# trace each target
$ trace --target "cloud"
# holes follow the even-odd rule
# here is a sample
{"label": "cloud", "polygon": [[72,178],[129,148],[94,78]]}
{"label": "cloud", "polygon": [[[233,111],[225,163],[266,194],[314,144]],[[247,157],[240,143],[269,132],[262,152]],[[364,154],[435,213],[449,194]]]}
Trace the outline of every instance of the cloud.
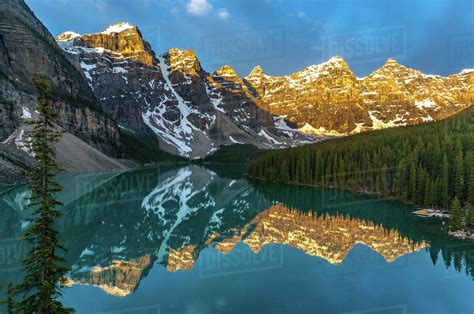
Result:
{"label": "cloud", "polygon": [[218,18],[222,20],[227,20],[230,16],[229,11],[228,13],[227,9],[219,9],[217,15]]}
{"label": "cloud", "polygon": [[213,5],[207,0],[190,0],[186,5],[186,12],[191,15],[200,16],[206,16],[210,14],[210,13],[214,14],[221,20],[227,20],[230,16],[230,14],[227,9],[223,8],[218,9],[216,13],[216,11],[213,7]]}
{"label": "cloud", "polygon": [[187,13],[193,15],[200,16],[204,16],[211,12],[213,8],[211,4],[206,0],[192,0],[187,4],[186,9]]}

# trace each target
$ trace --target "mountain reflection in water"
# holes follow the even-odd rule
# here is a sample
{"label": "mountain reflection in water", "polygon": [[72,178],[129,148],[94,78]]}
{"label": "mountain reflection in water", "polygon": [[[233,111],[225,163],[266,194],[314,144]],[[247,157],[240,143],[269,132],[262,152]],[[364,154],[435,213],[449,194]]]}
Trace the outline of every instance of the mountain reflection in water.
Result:
{"label": "mountain reflection in water", "polygon": [[[71,269],[69,276],[69,285],[93,285],[114,296],[126,296],[134,292],[153,267],[162,267],[171,272],[192,270],[203,250],[212,249],[224,256],[244,242],[256,256],[268,245],[284,245],[325,260],[333,265],[341,264],[355,245],[361,244],[378,253],[389,263],[405,255],[422,250],[428,250],[435,264],[440,255],[447,267],[473,274],[472,247],[445,236],[440,230],[440,221],[423,221],[411,214],[411,206],[348,192],[249,182],[240,176],[216,167],[212,170],[194,165],[182,167],[163,166],[121,173],[69,175],[60,179],[66,188],[60,198],[65,205],[63,217],[59,223],[63,243],[68,249],[67,260]],[[0,207],[3,215],[1,232],[4,239],[13,239],[21,234],[28,222],[24,220],[27,214],[27,188],[21,187],[2,191]],[[17,256],[0,266],[6,269],[20,269],[22,259]],[[17,271],[8,273],[9,281],[17,282],[22,275]]]}

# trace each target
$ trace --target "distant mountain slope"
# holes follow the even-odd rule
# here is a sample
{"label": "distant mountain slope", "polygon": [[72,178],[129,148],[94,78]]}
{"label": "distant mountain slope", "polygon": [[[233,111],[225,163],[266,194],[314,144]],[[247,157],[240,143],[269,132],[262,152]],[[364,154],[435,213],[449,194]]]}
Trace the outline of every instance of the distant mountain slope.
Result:
{"label": "distant mountain slope", "polygon": [[455,197],[464,202],[474,203],[474,107],[470,107],[461,113],[445,120],[421,125],[366,133],[298,148],[277,151],[263,155],[250,163],[247,172],[250,177],[265,180],[298,184],[341,188],[392,196],[421,205],[448,208]]}
{"label": "distant mountain slope", "polygon": [[35,104],[35,91],[32,85],[32,80],[41,77],[47,79],[56,91],[56,107],[60,118],[58,122],[67,130],[93,145],[110,154],[116,152],[119,135],[115,123],[102,113],[94,95],[81,75],[66,58],[49,32],[34,15],[22,0],[4,0],[0,6],[0,105],[2,109],[0,113],[0,120],[4,126],[0,130],[0,141],[4,140],[14,132],[21,124],[24,113],[34,110]]}
{"label": "distant mountain slope", "polygon": [[[53,88],[55,105],[58,117],[57,124],[67,132],[65,142],[75,143],[71,149],[61,152],[61,156],[70,161],[75,160],[77,165],[63,164],[66,169],[77,168],[78,164],[86,167],[77,170],[107,169],[124,167],[107,156],[120,157],[124,149],[121,144],[119,130],[116,124],[101,108],[83,76],[70,62],[56,43],[53,37],[28,7],[23,0],[3,0],[0,5],[0,149],[1,157],[0,176],[10,177],[10,173],[17,179],[4,181],[0,183],[13,183],[21,181],[20,169],[31,166],[34,162],[28,148],[25,121],[35,117],[36,93],[31,81],[38,78],[46,79]],[[82,156],[87,159],[77,160],[78,156]]]}

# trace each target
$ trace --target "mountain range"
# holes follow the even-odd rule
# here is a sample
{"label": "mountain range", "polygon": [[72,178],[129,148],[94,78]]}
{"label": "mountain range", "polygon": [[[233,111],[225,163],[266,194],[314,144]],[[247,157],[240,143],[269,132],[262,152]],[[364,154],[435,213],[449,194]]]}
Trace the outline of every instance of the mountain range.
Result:
{"label": "mountain range", "polygon": [[138,28],[127,23],[120,23],[109,27],[98,34],[81,35],[71,32],[66,32],[56,37],[57,42],[78,70],[82,71],[90,86],[105,111],[117,121],[120,127],[139,134],[151,129],[157,136],[163,149],[172,153],[191,158],[202,157],[212,153],[221,145],[228,145],[238,143],[249,143],[261,148],[279,148],[314,142],[316,139],[288,126],[283,120],[263,109],[257,98],[253,96],[249,87],[229,66],[225,66],[210,74],[203,69],[194,51],[173,49],[158,57],[143,38]]}
{"label": "mountain range", "polygon": [[203,69],[194,51],[173,48],[161,56],[157,56],[142,36],[138,28],[127,23],[118,23],[97,34],[80,35],[72,32],[65,32],[55,38],[79,70],[83,72],[103,108],[118,121],[119,126],[141,133],[147,124],[156,134],[165,150],[188,157],[202,157],[214,151],[218,146],[236,143],[250,143],[262,148],[277,148],[300,145],[328,136],[341,136],[370,130],[415,124],[445,118],[471,105],[474,99],[474,72],[469,70],[447,77],[425,74],[398,64],[395,60],[390,59],[380,68],[364,78],[356,77],[342,57],[334,57],[321,64],[313,65],[291,75],[279,77],[266,75],[261,67],[255,67],[248,76],[241,78],[229,65],[225,65],[210,74]]}
{"label": "mountain range", "polygon": [[313,143],[324,139],[384,128],[416,124],[446,118],[470,106],[474,100],[474,70],[467,70],[445,77],[425,74],[403,66],[390,59],[380,68],[363,78],[356,77],[342,57],[334,57],[324,63],[310,66],[287,76],[269,76],[258,65],[245,77],[241,77],[227,64],[211,73],[204,70],[194,51],[174,48],[160,55],[155,53],[138,28],[125,22],[111,25],[99,33],[82,35],[68,31],[54,38],[22,0],[4,0],[0,6],[0,173],[9,173],[2,177],[5,182],[21,175],[34,162],[27,142],[25,121],[35,116],[35,91],[30,81],[38,77],[47,78],[55,91],[58,125],[67,132],[58,145],[62,148],[58,158],[66,170],[126,169],[131,164],[127,160],[137,160],[135,153],[141,150],[141,162],[157,161],[163,156],[155,157],[160,151],[192,159],[206,157],[222,147],[238,144],[250,144],[261,149],[276,149]]}

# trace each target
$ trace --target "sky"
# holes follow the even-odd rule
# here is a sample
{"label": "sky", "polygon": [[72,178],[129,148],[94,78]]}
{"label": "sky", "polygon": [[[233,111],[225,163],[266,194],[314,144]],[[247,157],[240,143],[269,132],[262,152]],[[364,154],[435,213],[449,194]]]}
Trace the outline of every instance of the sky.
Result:
{"label": "sky", "polygon": [[211,73],[222,65],[229,64],[242,76],[247,75],[255,66],[260,65],[268,75],[286,75],[311,65],[323,62],[336,55],[343,57],[358,77],[365,76],[384,64],[387,58],[395,58],[399,63],[429,74],[449,75],[467,68],[474,68],[474,0],[280,0],[26,0],[28,5],[54,36],[64,31],[74,31],[81,34],[100,32],[109,25],[125,21],[137,26],[158,55],[174,47],[181,49],[193,49],[205,70]]}

